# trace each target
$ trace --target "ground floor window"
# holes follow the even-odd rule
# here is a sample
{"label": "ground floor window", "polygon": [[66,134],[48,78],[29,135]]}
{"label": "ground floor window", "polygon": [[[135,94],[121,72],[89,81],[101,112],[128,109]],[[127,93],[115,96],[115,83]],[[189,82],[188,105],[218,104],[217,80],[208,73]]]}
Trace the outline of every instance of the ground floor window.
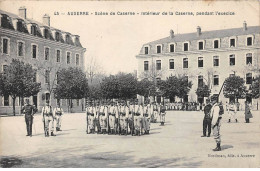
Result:
{"label": "ground floor window", "polygon": [[9,106],[9,95],[4,95],[4,106]]}

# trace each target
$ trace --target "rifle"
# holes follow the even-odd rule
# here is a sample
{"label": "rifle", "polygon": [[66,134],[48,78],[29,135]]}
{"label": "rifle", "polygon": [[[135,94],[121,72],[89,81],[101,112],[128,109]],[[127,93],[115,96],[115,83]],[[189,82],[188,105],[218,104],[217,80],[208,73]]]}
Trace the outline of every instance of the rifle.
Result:
{"label": "rifle", "polygon": [[131,133],[133,137],[134,129],[134,120],[135,106],[135,101],[134,103],[134,109],[132,115],[132,125],[131,132],[133,133]]}
{"label": "rifle", "polygon": [[88,109],[86,107],[87,120],[87,131],[86,131],[88,135]]}
{"label": "rifle", "polygon": [[110,131],[109,122],[109,113],[110,109],[111,108],[107,107],[108,112],[107,113],[107,129],[108,135]]}
{"label": "rifle", "polygon": [[[44,131],[45,137],[47,134],[46,135],[45,123],[45,116],[43,111],[43,121]],[[43,109],[45,112],[45,107]]]}

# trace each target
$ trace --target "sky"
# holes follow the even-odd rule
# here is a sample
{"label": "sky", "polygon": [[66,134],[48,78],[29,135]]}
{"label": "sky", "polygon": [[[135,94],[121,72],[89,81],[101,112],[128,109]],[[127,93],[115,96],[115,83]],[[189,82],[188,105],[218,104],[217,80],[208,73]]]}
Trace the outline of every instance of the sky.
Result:
{"label": "sky", "polygon": [[[243,22],[246,21],[249,27],[259,25],[259,1],[233,1],[229,2],[225,1],[214,1],[208,0],[192,2],[193,1],[176,1],[172,2],[168,1],[139,1],[126,1],[122,2],[118,1],[61,1],[0,1],[0,9],[16,14],[18,14],[18,9],[22,6],[27,7],[27,17],[42,22],[42,18],[44,14],[48,14],[51,19],[51,26],[64,31],[80,36],[80,40],[82,44],[86,49],[85,57],[87,66],[88,59],[95,58],[97,62],[105,73],[110,74],[114,74],[118,72],[132,72],[137,69],[137,61],[135,56],[138,55],[143,44],[169,36],[170,29],[173,29],[176,34],[196,32],[196,27],[200,26],[203,31],[217,30],[221,29],[242,27]],[[168,12],[173,12],[174,15],[161,15],[157,16],[153,15],[94,15],[95,11],[96,12],[116,12],[133,12],[137,13],[146,12]],[[226,15],[221,16],[213,15],[196,16],[197,12],[207,12],[234,12],[235,15]],[[93,15],[72,16],[67,15],[70,12],[88,12]],[[195,16],[183,15],[176,15],[176,12],[194,12]],[[53,15],[58,12],[61,15]]]}

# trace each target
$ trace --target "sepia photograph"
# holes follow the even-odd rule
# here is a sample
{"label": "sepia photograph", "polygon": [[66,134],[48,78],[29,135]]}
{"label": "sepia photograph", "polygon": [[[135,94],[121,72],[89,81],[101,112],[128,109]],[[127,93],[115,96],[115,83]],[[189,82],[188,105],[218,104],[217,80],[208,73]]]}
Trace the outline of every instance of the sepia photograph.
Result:
{"label": "sepia photograph", "polygon": [[26,0],[0,0],[0,168],[260,168],[260,4],[258,0],[246,1],[242,0],[222,1],[211,0],[183,1],[108,1]]}

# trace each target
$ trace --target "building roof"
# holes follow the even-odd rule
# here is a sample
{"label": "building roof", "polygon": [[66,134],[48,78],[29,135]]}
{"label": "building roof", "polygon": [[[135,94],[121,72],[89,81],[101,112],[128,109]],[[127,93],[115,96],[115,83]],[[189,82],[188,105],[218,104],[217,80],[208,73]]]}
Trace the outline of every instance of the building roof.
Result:
{"label": "building roof", "polygon": [[252,27],[247,27],[247,29],[245,32],[242,27],[240,28],[234,28],[221,30],[205,31],[201,31],[201,35],[197,36],[197,32],[184,34],[176,34],[172,39],[170,36],[157,40],[147,43],[144,45],[151,44],[158,44],[174,42],[181,42],[197,40],[210,39],[228,37],[242,35],[246,35],[250,34],[259,33],[260,31],[260,27],[258,26],[250,26]]}

